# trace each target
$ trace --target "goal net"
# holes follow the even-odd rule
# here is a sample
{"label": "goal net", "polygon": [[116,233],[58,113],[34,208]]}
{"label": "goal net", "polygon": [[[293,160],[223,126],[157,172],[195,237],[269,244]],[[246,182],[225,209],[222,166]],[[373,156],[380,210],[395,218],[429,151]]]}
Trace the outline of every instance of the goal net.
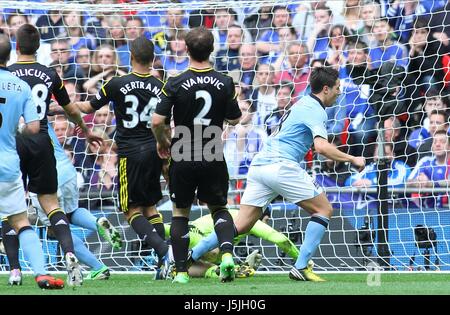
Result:
{"label": "goal net", "polygon": [[[448,117],[450,70],[450,7],[445,0],[368,1],[358,0],[334,1],[127,1],[0,1],[0,32],[10,35],[13,48],[11,62],[16,61],[14,33],[21,24],[30,23],[39,27],[43,41],[37,55],[39,62],[55,68],[63,79],[72,100],[90,100],[107,80],[130,71],[129,41],[141,35],[151,38],[155,45],[154,75],[164,80],[185,70],[189,64],[184,38],[190,27],[204,25],[213,32],[216,43],[211,62],[215,69],[232,76],[243,115],[240,125],[226,128],[223,135],[224,151],[230,174],[229,206],[237,209],[246,183],[246,175],[252,159],[277,127],[283,114],[303,95],[310,93],[308,78],[312,68],[326,65],[339,70],[341,93],[335,105],[327,108],[329,141],[346,153],[367,158],[367,167],[361,173],[347,163],[334,163],[310,150],[302,165],[326,191],[334,211],[328,230],[313,258],[317,269],[327,271],[348,271],[367,270],[375,262],[390,270],[450,270],[450,212],[448,198],[449,150]],[[130,227],[117,206],[117,148],[114,143],[115,119],[112,104],[83,118],[95,131],[104,137],[105,143],[98,151],[90,148],[63,115],[50,118],[59,139],[78,171],[81,206],[87,208],[96,216],[106,216],[119,230],[124,240],[122,250],[114,249],[94,232],[75,227],[74,231],[105,264],[115,271],[141,271],[154,269],[155,257]],[[309,216],[304,210],[277,197],[264,213],[267,224],[285,235],[297,246],[301,245]],[[295,261],[274,244],[251,235],[239,241],[235,250],[237,259],[242,260],[257,248],[263,255],[261,271],[286,271]],[[61,255],[58,244],[37,221],[50,270],[61,269]],[[158,206],[166,223],[170,223],[171,207],[165,182],[160,178],[165,197]],[[201,204],[195,203],[191,216],[192,220],[209,213]],[[1,254],[1,269],[7,270],[7,259]]]}

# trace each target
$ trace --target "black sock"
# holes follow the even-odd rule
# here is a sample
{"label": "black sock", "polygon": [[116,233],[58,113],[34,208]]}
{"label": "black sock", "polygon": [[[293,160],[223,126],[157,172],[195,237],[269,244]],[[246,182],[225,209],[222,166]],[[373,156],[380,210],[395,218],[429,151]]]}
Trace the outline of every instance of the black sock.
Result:
{"label": "black sock", "polygon": [[68,219],[65,213],[59,208],[56,208],[48,214],[49,221],[50,219],[51,226],[55,234],[55,236],[59,243],[62,249],[65,254],[69,252],[74,253],[74,247]]}
{"label": "black sock", "polygon": [[190,239],[189,236],[188,218],[184,217],[172,217],[172,222],[170,230],[170,234],[171,238],[173,253],[175,261],[175,267],[177,272],[187,272],[188,267],[187,264],[187,259]]}
{"label": "black sock", "polygon": [[216,211],[212,214],[214,225],[214,229],[217,235],[219,243],[219,247],[222,253],[233,253],[233,241],[235,234],[235,228],[234,223],[232,217],[229,212],[225,208],[220,210]]}
{"label": "black sock", "polygon": [[161,214],[158,213],[158,214],[148,217],[147,218],[147,219],[153,226],[156,230],[161,239],[165,240],[165,230]]}
{"label": "black sock", "polygon": [[158,234],[156,230],[152,224],[144,218],[143,214],[135,214],[130,218],[129,223],[135,232],[137,233],[141,240],[145,242],[156,251],[158,257],[164,257],[168,250],[168,247],[166,243]]}
{"label": "black sock", "polygon": [[19,256],[19,241],[18,236],[12,227],[7,220],[2,221],[2,236],[3,242],[7,256],[10,268],[10,270],[16,269],[20,269]]}

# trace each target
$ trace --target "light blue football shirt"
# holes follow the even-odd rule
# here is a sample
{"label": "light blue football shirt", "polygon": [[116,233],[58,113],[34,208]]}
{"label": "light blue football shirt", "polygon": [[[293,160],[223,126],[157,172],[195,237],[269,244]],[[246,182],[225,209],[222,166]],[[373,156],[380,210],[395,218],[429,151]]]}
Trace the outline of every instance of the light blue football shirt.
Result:
{"label": "light blue football shirt", "polygon": [[310,94],[303,97],[290,108],[281,119],[278,130],[269,137],[264,144],[263,149],[253,158],[252,165],[265,165],[287,160],[299,163],[303,161],[306,154],[313,145],[314,138],[318,136],[327,139],[327,132],[326,127],[327,119],[327,115],[318,98]]}
{"label": "light blue football shirt", "polygon": [[54,148],[54,153],[57,164],[56,165],[57,169],[58,181],[58,187],[62,186],[70,180],[77,176],[76,170],[71,161],[70,161],[63,148],[60,144],[57,137],[55,132],[51,124],[49,122],[48,127],[48,133],[52,141]]}
{"label": "light blue football shirt", "polygon": [[15,138],[20,117],[23,116],[26,124],[39,119],[36,107],[32,99],[31,90],[28,84],[24,81],[10,73],[6,68],[0,67],[0,182],[11,182],[16,180],[20,175],[20,162],[18,154],[16,150],[16,142]]}

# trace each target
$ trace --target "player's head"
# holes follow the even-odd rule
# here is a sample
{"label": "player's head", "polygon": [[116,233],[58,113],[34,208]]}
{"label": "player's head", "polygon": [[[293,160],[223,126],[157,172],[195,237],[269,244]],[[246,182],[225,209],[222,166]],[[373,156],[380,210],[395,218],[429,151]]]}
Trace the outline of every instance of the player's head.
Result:
{"label": "player's head", "polygon": [[16,49],[20,54],[25,55],[35,55],[40,46],[40,34],[37,28],[30,24],[24,24],[17,30],[16,37],[17,44],[16,45]]}
{"label": "player's head", "polygon": [[10,40],[7,35],[1,34],[0,35],[0,65],[6,65],[7,61],[8,62],[10,55],[11,47]]}
{"label": "player's head", "polygon": [[316,95],[321,99],[325,106],[330,106],[334,104],[336,100],[340,93],[340,86],[339,75],[338,71],[330,67],[318,67],[313,69],[310,76],[310,80],[311,92]]}
{"label": "player's head", "polygon": [[130,51],[132,60],[134,60],[138,63],[144,65],[148,65],[152,63],[154,58],[154,46],[152,42],[144,36],[141,35],[132,41],[130,45]]}
{"label": "player's head", "polygon": [[200,62],[207,61],[210,55],[214,49],[214,38],[211,32],[204,27],[202,25],[201,27],[193,28],[186,36],[185,40],[190,57],[194,60]]}

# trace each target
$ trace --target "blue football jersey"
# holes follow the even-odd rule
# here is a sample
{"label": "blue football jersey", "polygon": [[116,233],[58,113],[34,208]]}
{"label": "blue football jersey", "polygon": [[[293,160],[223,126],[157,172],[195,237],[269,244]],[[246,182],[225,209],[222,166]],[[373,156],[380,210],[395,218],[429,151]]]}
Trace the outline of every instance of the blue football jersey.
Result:
{"label": "blue football jersey", "polygon": [[313,145],[314,138],[318,136],[327,139],[327,132],[326,127],[327,119],[327,115],[318,98],[312,95],[308,95],[303,97],[288,110],[281,119],[278,130],[271,134],[264,144],[263,149],[253,158],[252,165],[263,165],[275,163],[280,161],[287,160],[299,163],[304,160],[305,155]]}
{"label": "blue football jersey", "polygon": [[15,138],[20,117],[23,116],[26,124],[39,119],[36,107],[32,99],[31,90],[28,84],[24,81],[13,75],[5,68],[0,68],[0,157],[0,182],[8,182],[16,180],[20,175],[20,162],[18,154],[16,150],[16,142]]}

